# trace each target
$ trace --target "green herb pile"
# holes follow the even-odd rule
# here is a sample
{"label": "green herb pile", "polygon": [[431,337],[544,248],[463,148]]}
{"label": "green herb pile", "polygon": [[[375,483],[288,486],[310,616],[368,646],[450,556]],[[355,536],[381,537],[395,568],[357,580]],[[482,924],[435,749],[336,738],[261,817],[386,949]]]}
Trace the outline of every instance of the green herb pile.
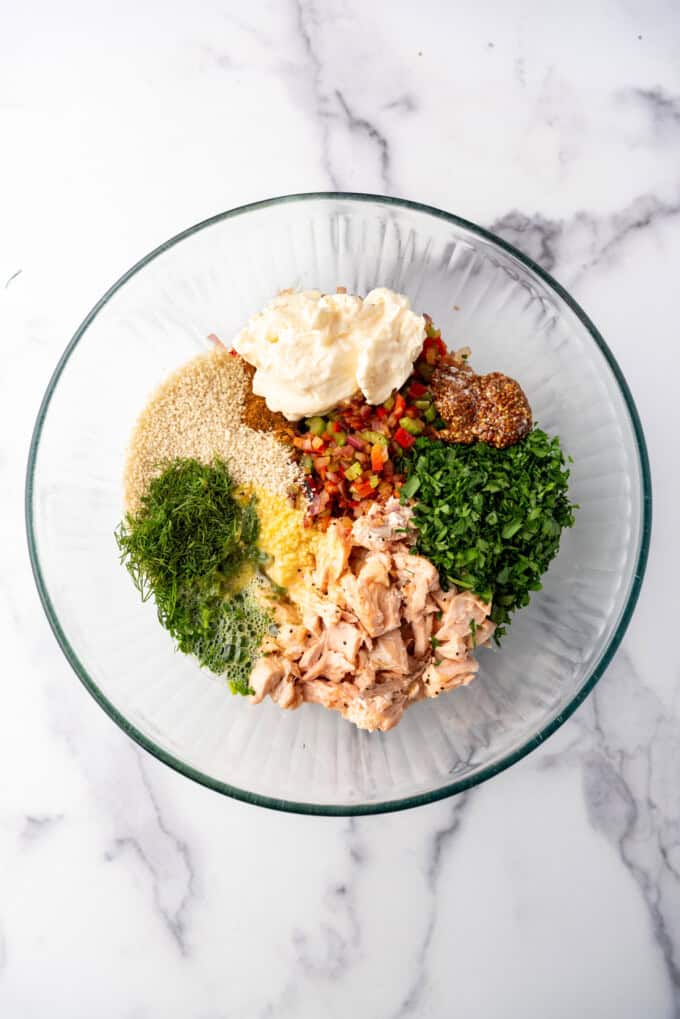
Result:
{"label": "green herb pile", "polygon": [[234,497],[234,484],[225,464],[217,458],[208,466],[191,459],[179,459],[169,463],[161,475],[152,480],[135,516],[128,515],[115,534],[123,561],[145,601],[153,595],[161,624],[173,635],[179,650],[196,655],[201,665],[219,674],[227,673],[233,692],[249,693],[249,674],[258,647],[272,620],[268,614],[246,591],[230,595],[230,586],[247,563],[259,564],[261,556],[256,546],[260,526],[253,500],[243,506]]}
{"label": "green herb pile", "polygon": [[542,589],[540,579],[559,549],[561,529],[574,525],[574,508],[567,496],[569,472],[558,440],[535,427],[524,440],[503,450],[480,443],[469,445],[448,444],[424,438],[418,440],[402,464],[408,478],[402,489],[402,501],[415,497],[414,522],[418,529],[417,550],[432,561],[438,569],[443,587],[453,584],[494,602],[491,617],[497,624],[496,641],[505,634],[512,611],[528,604],[531,592]]}

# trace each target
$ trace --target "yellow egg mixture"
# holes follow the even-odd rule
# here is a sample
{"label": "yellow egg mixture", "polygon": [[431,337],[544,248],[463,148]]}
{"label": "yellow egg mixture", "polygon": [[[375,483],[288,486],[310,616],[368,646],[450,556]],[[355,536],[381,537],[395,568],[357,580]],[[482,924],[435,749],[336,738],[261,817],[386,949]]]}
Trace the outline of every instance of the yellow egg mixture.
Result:
{"label": "yellow egg mixture", "polygon": [[268,576],[277,584],[286,588],[293,588],[306,569],[314,566],[314,551],[320,534],[313,528],[304,526],[304,511],[291,504],[289,499],[260,486],[239,486],[237,494],[245,499],[254,495],[256,499],[256,508],[260,524],[258,546],[271,560],[265,567]]}

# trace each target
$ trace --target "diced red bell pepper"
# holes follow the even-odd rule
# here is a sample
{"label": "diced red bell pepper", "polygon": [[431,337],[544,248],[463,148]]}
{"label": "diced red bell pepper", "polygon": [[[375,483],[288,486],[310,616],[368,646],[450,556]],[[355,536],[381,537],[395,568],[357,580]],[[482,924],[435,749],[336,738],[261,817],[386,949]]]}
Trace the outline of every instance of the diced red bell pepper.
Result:
{"label": "diced red bell pepper", "polygon": [[360,499],[366,498],[368,496],[373,492],[373,488],[368,480],[363,480],[356,483],[353,487],[354,491]]}
{"label": "diced red bell pepper", "polygon": [[371,469],[375,472],[381,472],[387,459],[387,451],[386,447],[377,443],[372,447],[371,454]]}
{"label": "diced red bell pepper", "polygon": [[398,419],[403,416],[406,406],[406,402],[403,396],[399,392],[395,399],[395,405],[391,413],[394,418]]}
{"label": "diced red bell pepper", "polygon": [[390,412],[384,407],[382,406],[377,407],[376,412],[377,416],[381,421],[388,417]]}
{"label": "diced red bell pepper", "polygon": [[428,363],[432,363],[431,359],[427,356],[430,352],[434,352],[436,356],[443,356],[447,351],[446,345],[439,335],[426,338],[423,349],[426,355],[426,359]]}
{"label": "diced red bell pepper", "polygon": [[415,443],[415,437],[409,434],[404,428],[400,426],[395,433],[394,436],[395,441],[404,449],[408,449]]}
{"label": "diced red bell pepper", "polygon": [[417,399],[423,396],[427,391],[427,387],[417,381],[413,381],[410,386],[408,391],[408,395],[412,398]]}

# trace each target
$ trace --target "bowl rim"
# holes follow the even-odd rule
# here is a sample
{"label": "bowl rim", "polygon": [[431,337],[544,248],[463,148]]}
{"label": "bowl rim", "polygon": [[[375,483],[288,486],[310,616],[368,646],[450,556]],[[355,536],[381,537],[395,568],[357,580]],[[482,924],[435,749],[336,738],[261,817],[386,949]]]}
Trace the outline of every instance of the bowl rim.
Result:
{"label": "bowl rim", "polygon": [[[614,356],[597,328],[573,297],[547,272],[528,256],[490,231],[462,217],[423,203],[401,198],[360,192],[322,191],[287,194],[238,206],[207,218],[179,232],[144,256],[118,279],[95,304],[75,332],[59,360],[47,386],[37,414],[29,449],[25,488],[25,521],[30,562],[39,597],[51,628],[67,660],[87,690],[115,723],[140,746],[172,769],[208,788],[246,803],[290,813],[326,816],[358,816],[397,811],[438,801],[479,785],[513,765],[535,749],[560,728],[590,693],[610,663],[623,638],[638,600],[647,564],[652,525],[652,491],[649,458],[640,418],[628,384]],[[559,296],[582,323],[605,358],[622,394],[631,422],[636,442],[642,487],[640,540],[632,583],[618,624],[594,669],[563,711],[517,749],[483,768],[473,776],[448,783],[436,790],[374,803],[321,804],[275,798],[237,787],[199,771],[162,748],[132,724],[108,699],[88,674],[64,632],[47,588],[39,560],[34,522],[34,480],[37,454],[47,410],[60,377],[71,355],[93,321],[112,296],[136,274],[162,253],[205,228],[252,211],[289,203],[302,203],[319,200],[342,200],[368,204],[375,203],[424,213],[465,229],[504,250],[533,272]]]}

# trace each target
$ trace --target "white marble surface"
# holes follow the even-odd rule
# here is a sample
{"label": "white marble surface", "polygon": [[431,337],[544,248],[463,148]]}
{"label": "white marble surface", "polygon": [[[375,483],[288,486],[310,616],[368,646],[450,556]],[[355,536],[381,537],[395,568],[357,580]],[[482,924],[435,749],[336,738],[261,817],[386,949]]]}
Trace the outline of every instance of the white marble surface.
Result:
{"label": "white marble surface", "polygon": [[[3,652],[0,694],[0,1015],[9,1019],[135,1019],[289,1017],[588,1017],[680,1017],[680,656],[673,638],[678,606],[678,477],[677,318],[674,305],[680,260],[680,9],[674,0],[617,0],[557,2],[303,0],[85,3],[40,1],[5,6],[0,43],[0,345],[0,632]],[[353,821],[289,817],[231,802],[175,774],[138,749],[108,720],[76,680],[47,627],[30,576],[23,533],[23,476],[29,434],[44,386],[71,333],[102,291],[142,254],[179,229],[220,210],[273,194],[335,187],[392,193],[442,206],[497,230],[536,258],[575,294],[599,325],[631,383],[648,436],[655,484],[655,529],[646,584],[622,649],[587,704],[537,753],[472,793],[417,811]]]}

